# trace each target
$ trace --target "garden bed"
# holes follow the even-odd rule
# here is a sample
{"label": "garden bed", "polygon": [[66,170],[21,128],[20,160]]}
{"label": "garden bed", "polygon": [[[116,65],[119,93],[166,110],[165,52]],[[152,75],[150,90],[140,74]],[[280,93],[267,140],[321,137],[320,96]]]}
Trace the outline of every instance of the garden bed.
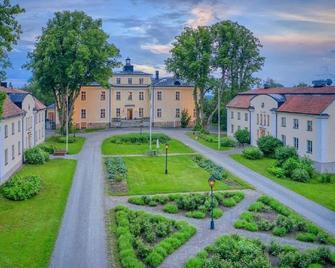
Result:
{"label": "garden bed", "polygon": [[[215,134],[205,134],[197,132],[188,132],[187,135],[188,136],[194,140],[210,148],[215,150],[219,150],[218,147],[218,136]],[[221,142],[220,151],[224,151],[233,149],[235,147],[236,143],[235,141],[229,138],[224,134],[222,134],[221,137]]]}
{"label": "garden bed", "polygon": [[[44,143],[38,146],[44,146],[42,145],[50,146],[55,150],[65,150],[66,148],[66,137],[64,136],[53,136],[46,139],[45,143]],[[81,150],[85,142],[85,138],[76,136],[77,137],[69,136],[68,150],[67,154],[78,154]]]}
{"label": "garden bed", "polygon": [[109,158],[105,159],[105,172],[106,176],[111,192],[117,194],[127,193],[128,191],[127,177],[128,171],[124,161],[123,158],[117,157],[113,157],[115,158]]}
{"label": "garden bed", "polygon": [[116,259],[120,260],[121,267],[125,268],[158,267],[163,261],[169,255],[182,245],[196,233],[196,229],[185,222],[171,220],[164,217],[147,213],[143,211],[133,211],[123,206],[119,206],[114,209],[115,213],[112,213],[111,216],[115,216],[115,221],[111,220],[110,222],[114,222],[116,226],[110,229],[117,241],[109,244],[117,245],[118,251],[113,253],[118,255]]}
{"label": "garden bed", "polygon": [[[180,194],[158,195],[148,196],[130,197],[127,202],[137,205],[156,207],[167,213],[175,214],[177,213],[181,213],[187,217],[202,219],[210,216],[211,206],[211,198],[209,193],[194,193],[190,194]],[[237,204],[244,199],[244,193],[240,192],[215,192],[214,195],[213,202],[214,208],[213,213],[213,217],[217,219],[221,217],[226,209],[233,207]]]}
{"label": "garden bed", "polygon": [[330,252],[330,250],[324,247],[304,251],[300,251],[292,246],[283,245],[273,242],[269,245],[265,245],[261,241],[253,239],[248,239],[244,237],[236,235],[227,235],[220,238],[211,245],[202,250],[194,257],[189,259],[184,266],[184,268],[203,268],[226,267],[252,268],[259,267],[265,268],[276,267],[290,267],[295,268],[306,267],[313,267],[317,268],[322,267],[333,267],[335,264],[335,254]]}
{"label": "garden bed", "polygon": [[241,214],[239,219],[234,224],[235,228],[244,229],[255,232],[259,231],[271,233],[276,236],[287,236],[301,241],[315,243],[335,245],[335,239],[330,235],[314,224],[308,221],[296,213],[274,199],[267,196],[261,196],[257,201],[249,206],[248,211]]}

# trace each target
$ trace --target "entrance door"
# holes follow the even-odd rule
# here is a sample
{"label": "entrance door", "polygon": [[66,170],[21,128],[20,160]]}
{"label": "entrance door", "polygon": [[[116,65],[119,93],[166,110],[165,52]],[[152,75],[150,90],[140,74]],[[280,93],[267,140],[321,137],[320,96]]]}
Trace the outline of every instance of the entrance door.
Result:
{"label": "entrance door", "polygon": [[133,118],[133,109],[127,109],[127,120],[132,120]]}

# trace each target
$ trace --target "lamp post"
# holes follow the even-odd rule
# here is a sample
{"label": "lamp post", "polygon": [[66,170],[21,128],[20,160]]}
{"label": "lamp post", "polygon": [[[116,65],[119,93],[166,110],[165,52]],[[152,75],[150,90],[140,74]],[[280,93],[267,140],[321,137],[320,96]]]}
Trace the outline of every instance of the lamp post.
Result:
{"label": "lamp post", "polygon": [[165,160],[165,174],[168,174],[168,161],[167,163],[168,155],[168,149],[169,145],[167,143],[165,146],[165,157],[166,155]]}
{"label": "lamp post", "polygon": [[208,180],[209,185],[211,189],[210,196],[211,194],[211,216],[210,229],[213,230],[214,230],[214,222],[213,213],[214,203],[214,199],[213,188],[215,184],[215,178],[212,174]]}

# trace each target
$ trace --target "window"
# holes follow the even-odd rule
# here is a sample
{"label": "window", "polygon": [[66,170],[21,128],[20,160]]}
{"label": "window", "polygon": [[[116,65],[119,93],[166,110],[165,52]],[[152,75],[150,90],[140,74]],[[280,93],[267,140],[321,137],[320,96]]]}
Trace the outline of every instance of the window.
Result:
{"label": "window", "polygon": [[139,84],[142,85],[143,85],[144,81],[144,79],[143,78],[139,78]]}
{"label": "window", "polygon": [[15,146],[13,145],[11,146],[12,152],[12,160],[16,159],[15,158]]}
{"label": "window", "polygon": [[105,101],[106,95],[105,96],[105,91],[102,91],[100,96],[100,100],[103,101]]}
{"label": "window", "polygon": [[162,111],[159,107],[157,110],[157,118],[161,118],[162,116]]}
{"label": "window", "polygon": [[231,119],[235,118],[234,117],[234,113],[235,112],[231,111]]}
{"label": "window", "polygon": [[7,138],[8,136],[8,125],[5,125],[4,130],[4,137]]}
{"label": "window", "polygon": [[121,93],[122,92],[118,91],[116,93],[116,100],[121,100]]}
{"label": "window", "polygon": [[261,105],[261,108],[264,108],[265,106],[264,101]]}
{"label": "window", "polygon": [[101,109],[100,112],[100,118],[105,118],[105,109]]}
{"label": "window", "polygon": [[285,135],[281,135],[281,139],[284,146],[286,146],[286,136]]}
{"label": "window", "polygon": [[239,130],[242,128],[239,126],[236,128]]}
{"label": "window", "polygon": [[263,114],[261,114],[260,117],[260,124],[262,127],[263,123]]}
{"label": "window", "polygon": [[116,117],[119,118],[120,118],[120,108],[116,108]]}
{"label": "window", "polygon": [[18,123],[18,132],[21,132],[21,120],[19,120]]}
{"label": "window", "polygon": [[121,84],[121,78],[116,78],[116,82],[117,84]]}
{"label": "window", "polygon": [[281,117],[281,125],[282,127],[286,127],[286,117]]}
{"label": "window", "polygon": [[82,101],[86,101],[86,93],[87,92],[83,91],[81,93],[81,99]]}
{"label": "window", "polygon": [[11,125],[11,130],[13,136],[15,133],[15,126],[14,121]]}
{"label": "window", "polygon": [[21,143],[22,142],[18,141],[18,155],[21,155]]}
{"label": "window", "polygon": [[81,109],[81,118],[84,119],[86,118],[86,109]]}
{"label": "window", "polygon": [[293,140],[294,147],[295,147],[297,151],[299,148],[299,139],[296,137],[294,137]]}
{"label": "window", "polygon": [[241,118],[241,114],[242,113],[238,112],[238,120],[242,119]]}
{"label": "window", "polygon": [[176,118],[180,118],[180,110],[178,107],[176,110]]}
{"label": "window", "polygon": [[271,125],[270,124],[270,117],[271,116],[267,115],[267,126]]}
{"label": "window", "polygon": [[312,154],[313,150],[313,145],[311,140],[307,140],[307,153]]}
{"label": "window", "polygon": [[139,108],[139,117],[142,118],[143,117],[144,109],[143,108]]}
{"label": "window", "polygon": [[299,123],[298,119],[293,119],[293,127],[294,129],[298,129],[299,127]]}
{"label": "window", "polygon": [[312,123],[314,123],[310,120],[308,120],[307,123],[307,131],[312,131],[313,130]]}
{"label": "window", "polygon": [[248,113],[245,113],[245,117],[244,115],[245,118],[245,121],[248,121]]}
{"label": "window", "polygon": [[231,133],[234,133],[234,125],[232,123],[231,128]]}
{"label": "window", "polygon": [[142,100],[143,102],[144,98],[144,92],[139,92],[139,100]]}
{"label": "window", "polygon": [[180,93],[181,92],[177,91],[175,97],[175,99],[179,101],[180,99]]}
{"label": "window", "polygon": [[128,84],[130,84],[131,86],[132,82],[132,78],[128,78]]}
{"label": "window", "polygon": [[158,101],[162,100],[162,92],[161,91],[157,91],[157,100],[160,100]]}
{"label": "window", "polygon": [[8,163],[8,149],[5,149],[4,153],[5,155],[5,160],[4,158],[5,162],[5,165],[9,164]]}
{"label": "window", "polygon": [[128,100],[132,100],[132,92],[128,92]]}

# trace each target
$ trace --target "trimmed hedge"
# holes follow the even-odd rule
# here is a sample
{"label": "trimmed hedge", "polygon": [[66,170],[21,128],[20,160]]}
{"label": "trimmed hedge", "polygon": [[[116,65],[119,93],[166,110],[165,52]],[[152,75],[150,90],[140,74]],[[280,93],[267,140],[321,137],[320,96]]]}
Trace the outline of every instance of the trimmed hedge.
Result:
{"label": "trimmed hedge", "polygon": [[36,176],[14,176],[1,187],[1,191],[4,197],[11,200],[19,201],[29,199],[34,196],[40,191],[41,187],[41,181],[40,177]]}
{"label": "trimmed hedge", "polygon": [[[137,133],[129,133],[131,134],[120,135],[116,135],[111,137],[110,140],[111,143],[120,144],[128,143],[133,144],[142,144],[149,143],[150,139],[149,133],[143,133],[141,134]],[[152,133],[152,143],[156,143],[157,138],[158,139],[160,143],[164,144],[169,142],[171,139],[170,137],[164,134],[160,133]]]}

